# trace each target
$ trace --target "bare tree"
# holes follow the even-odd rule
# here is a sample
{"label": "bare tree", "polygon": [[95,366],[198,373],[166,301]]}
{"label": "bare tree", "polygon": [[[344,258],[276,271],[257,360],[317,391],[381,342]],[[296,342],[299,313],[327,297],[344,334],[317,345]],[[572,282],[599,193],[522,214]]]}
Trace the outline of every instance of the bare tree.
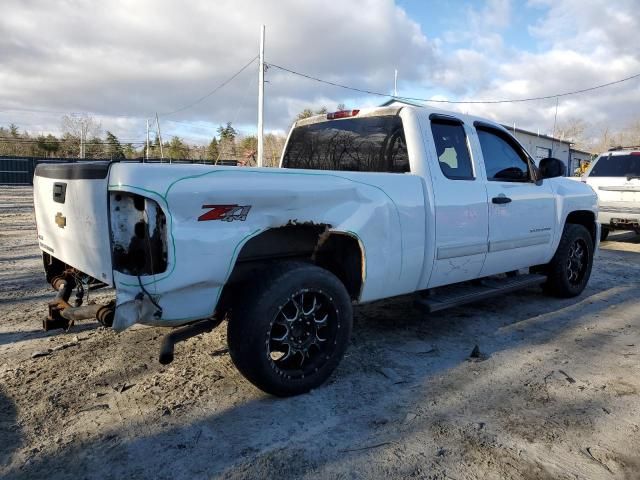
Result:
{"label": "bare tree", "polygon": [[570,118],[564,122],[559,124],[555,132],[560,132],[560,137],[573,143],[580,149],[586,149],[589,143],[586,135],[589,128],[589,125],[581,119],[577,118]]}
{"label": "bare tree", "polygon": [[286,139],[286,138],[280,135],[276,135],[272,133],[270,133],[265,136],[265,154],[264,165],[270,167],[278,167]]}
{"label": "bare tree", "polygon": [[99,138],[101,133],[101,124],[92,117],[86,114],[75,114],[71,115],[66,115],[62,117],[62,128],[63,132],[75,138],[78,144],[80,158],[85,158],[85,151],[84,146],[89,138]]}

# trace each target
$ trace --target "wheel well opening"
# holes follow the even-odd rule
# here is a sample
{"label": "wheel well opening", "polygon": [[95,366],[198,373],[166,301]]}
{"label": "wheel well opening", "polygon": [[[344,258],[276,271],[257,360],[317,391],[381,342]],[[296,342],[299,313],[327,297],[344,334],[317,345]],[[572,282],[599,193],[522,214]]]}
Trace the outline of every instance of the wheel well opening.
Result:
{"label": "wheel well opening", "polygon": [[362,289],[364,274],[364,257],[358,241],[353,235],[328,230],[332,227],[327,224],[296,224],[270,229],[249,240],[241,250],[227,284],[231,290],[250,279],[259,271],[275,261],[282,260],[298,260],[311,262],[330,271],[341,280],[353,300],[358,299]]}
{"label": "wheel well opening", "polygon": [[595,246],[596,238],[596,229],[595,214],[590,211],[574,211],[569,214],[566,221],[567,224],[578,224],[584,226],[589,232]]}
{"label": "wheel well opening", "polygon": [[317,248],[314,256],[314,260],[316,264],[330,271],[340,279],[345,286],[351,298],[355,300],[359,298],[363,284],[364,272],[364,257],[358,240],[349,234],[335,233],[328,232],[326,239],[320,241]]}

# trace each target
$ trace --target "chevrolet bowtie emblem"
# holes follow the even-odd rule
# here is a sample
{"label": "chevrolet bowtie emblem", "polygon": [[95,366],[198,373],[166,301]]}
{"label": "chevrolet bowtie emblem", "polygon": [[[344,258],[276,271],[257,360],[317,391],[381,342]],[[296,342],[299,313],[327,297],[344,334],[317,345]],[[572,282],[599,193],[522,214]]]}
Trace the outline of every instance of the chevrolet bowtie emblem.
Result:
{"label": "chevrolet bowtie emblem", "polygon": [[59,212],[58,212],[55,217],[55,223],[59,226],[57,227],[64,228],[66,225],[66,217],[61,214],[63,213]]}

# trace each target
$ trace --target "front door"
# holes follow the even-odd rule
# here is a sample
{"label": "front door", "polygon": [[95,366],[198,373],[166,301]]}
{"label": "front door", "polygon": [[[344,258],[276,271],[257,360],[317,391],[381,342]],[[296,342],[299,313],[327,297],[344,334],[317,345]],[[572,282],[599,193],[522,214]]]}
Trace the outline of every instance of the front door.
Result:
{"label": "front door", "polygon": [[494,127],[477,124],[476,129],[482,153],[486,176],[486,189],[488,201],[489,221],[489,240],[487,257],[481,272],[482,276],[506,272],[547,262],[556,227],[555,212],[555,198],[550,182],[536,181],[533,163],[526,151],[507,133]]}

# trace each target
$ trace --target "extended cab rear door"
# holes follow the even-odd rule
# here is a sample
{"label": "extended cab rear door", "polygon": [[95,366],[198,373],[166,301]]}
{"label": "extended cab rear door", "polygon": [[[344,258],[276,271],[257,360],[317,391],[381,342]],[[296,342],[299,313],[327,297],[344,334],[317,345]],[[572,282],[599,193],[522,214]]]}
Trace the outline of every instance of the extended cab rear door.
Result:
{"label": "extended cab rear door", "polygon": [[425,139],[433,140],[427,148],[430,174],[433,186],[435,214],[435,257],[432,274],[428,286],[433,287],[468,280],[478,277],[486,258],[488,247],[488,225],[487,194],[483,180],[474,164],[468,137],[471,127],[466,125],[456,117],[438,114],[431,114],[427,128],[431,131],[425,132]]}
{"label": "extended cab rear door", "polygon": [[476,138],[482,157],[486,178],[484,182],[488,199],[489,233],[488,253],[484,266],[481,271],[481,276],[497,274],[548,262],[556,227],[555,198],[550,182],[537,181],[533,164],[531,158],[515,139],[504,130],[479,122],[475,122]]}

